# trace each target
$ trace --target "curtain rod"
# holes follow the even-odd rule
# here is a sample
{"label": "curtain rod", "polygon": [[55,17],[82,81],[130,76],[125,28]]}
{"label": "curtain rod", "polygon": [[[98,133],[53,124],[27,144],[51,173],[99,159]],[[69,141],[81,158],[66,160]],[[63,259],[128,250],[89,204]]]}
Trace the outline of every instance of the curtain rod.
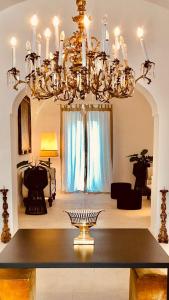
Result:
{"label": "curtain rod", "polygon": [[109,104],[86,104],[88,105],[80,104],[73,104],[71,105],[61,105],[61,110],[64,111],[111,111],[112,109],[113,105]]}

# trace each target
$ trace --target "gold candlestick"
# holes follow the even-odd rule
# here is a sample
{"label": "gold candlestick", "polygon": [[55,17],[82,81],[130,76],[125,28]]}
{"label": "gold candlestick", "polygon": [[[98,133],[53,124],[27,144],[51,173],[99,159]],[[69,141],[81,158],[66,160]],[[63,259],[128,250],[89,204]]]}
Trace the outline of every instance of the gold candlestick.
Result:
{"label": "gold candlestick", "polygon": [[166,225],[167,216],[166,209],[166,195],[168,192],[169,191],[164,188],[164,189],[159,191],[162,193],[162,197],[161,212],[160,216],[161,218],[161,225],[160,232],[158,236],[158,239],[159,243],[166,243],[167,245],[168,241],[168,237]]}
{"label": "gold candlestick", "polygon": [[7,189],[4,188],[0,190],[0,194],[1,192],[3,196],[3,211],[2,215],[3,219],[3,227],[1,236],[1,240],[3,243],[7,243],[11,240],[11,236],[10,229],[8,225],[8,221],[9,217],[8,208],[7,197],[8,189]]}

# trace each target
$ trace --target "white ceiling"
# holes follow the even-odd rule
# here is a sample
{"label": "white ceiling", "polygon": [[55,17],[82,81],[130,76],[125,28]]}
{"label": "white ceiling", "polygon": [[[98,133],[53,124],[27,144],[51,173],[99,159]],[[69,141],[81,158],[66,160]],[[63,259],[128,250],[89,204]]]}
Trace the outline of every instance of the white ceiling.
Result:
{"label": "white ceiling", "polygon": [[16,4],[20,2],[27,1],[25,0],[0,0],[0,10],[2,10]]}
{"label": "white ceiling", "polygon": [[[6,8],[16,4],[20,2],[28,1],[30,0],[0,0],[0,10],[2,10]],[[141,0],[144,1],[150,2],[155,4],[166,8],[169,9],[169,0]]]}
{"label": "white ceiling", "polygon": [[145,1],[153,3],[166,8],[169,9],[169,0],[145,0]]}

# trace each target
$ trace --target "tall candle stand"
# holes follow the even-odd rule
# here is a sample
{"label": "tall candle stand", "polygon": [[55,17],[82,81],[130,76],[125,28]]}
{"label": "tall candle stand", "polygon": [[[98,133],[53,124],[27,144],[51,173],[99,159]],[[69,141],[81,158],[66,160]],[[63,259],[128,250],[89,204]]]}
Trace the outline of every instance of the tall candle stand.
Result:
{"label": "tall candle stand", "polygon": [[159,191],[162,193],[162,197],[161,212],[160,216],[161,218],[161,225],[160,232],[158,236],[158,239],[159,243],[166,243],[167,245],[168,241],[168,237],[166,225],[167,216],[166,209],[167,208],[166,205],[166,195],[168,192],[169,191],[164,188],[164,189]]}
{"label": "tall candle stand", "polygon": [[0,193],[2,193],[3,197],[3,211],[2,215],[3,219],[3,227],[1,236],[1,240],[3,243],[7,243],[11,240],[11,236],[10,229],[8,225],[9,216],[8,209],[7,197],[8,189],[2,188],[4,189],[0,189]]}

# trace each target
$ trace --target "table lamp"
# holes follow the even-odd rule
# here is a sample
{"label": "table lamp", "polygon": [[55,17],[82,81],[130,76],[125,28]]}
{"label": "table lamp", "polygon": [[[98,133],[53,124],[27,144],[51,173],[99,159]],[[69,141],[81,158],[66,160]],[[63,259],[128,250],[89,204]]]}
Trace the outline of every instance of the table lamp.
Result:
{"label": "table lamp", "polygon": [[56,137],[56,133],[52,132],[45,132],[41,133],[41,140],[40,153],[40,157],[47,157],[49,162],[49,168],[51,164],[51,158],[54,157],[58,157],[59,155],[57,141]]}

